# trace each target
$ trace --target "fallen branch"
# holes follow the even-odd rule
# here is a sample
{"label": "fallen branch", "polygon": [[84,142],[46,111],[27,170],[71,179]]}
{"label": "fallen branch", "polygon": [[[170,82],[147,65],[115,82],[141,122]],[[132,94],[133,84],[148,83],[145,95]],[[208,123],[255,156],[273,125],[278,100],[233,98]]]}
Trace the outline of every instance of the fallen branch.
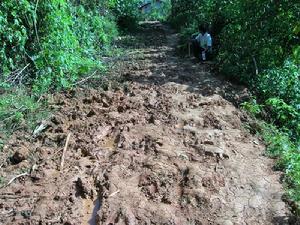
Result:
{"label": "fallen branch", "polygon": [[61,159],[60,171],[62,172],[63,170],[65,158],[65,155],[67,150],[71,135],[71,133],[69,133],[66,140],[65,146],[63,150],[63,153]]}
{"label": "fallen branch", "polygon": [[25,67],[19,70],[17,70],[11,73],[6,80],[6,82],[15,83],[24,71],[29,67],[30,63],[28,63]]}
{"label": "fallen branch", "polygon": [[74,84],[77,85],[78,85],[85,82],[96,74],[97,71],[94,72],[94,73],[82,80],[77,82],[77,83]]}
{"label": "fallen branch", "polygon": [[24,71],[25,71],[30,64],[29,62],[15,77],[12,82],[16,82],[16,81],[20,76],[23,72]]}
{"label": "fallen branch", "polygon": [[112,194],[109,195],[109,197],[113,197],[114,196],[120,192],[120,190],[116,190],[118,191],[112,193]]}

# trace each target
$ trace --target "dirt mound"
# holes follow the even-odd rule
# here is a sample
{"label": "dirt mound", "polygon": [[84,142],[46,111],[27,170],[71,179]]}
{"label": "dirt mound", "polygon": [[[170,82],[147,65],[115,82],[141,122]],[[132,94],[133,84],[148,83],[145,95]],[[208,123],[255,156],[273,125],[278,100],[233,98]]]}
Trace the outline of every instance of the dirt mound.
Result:
{"label": "dirt mound", "polygon": [[[135,46],[143,54],[125,62],[120,70],[128,83],[128,87],[118,91],[78,90],[54,96],[52,105],[57,111],[51,119],[45,123],[46,129],[35,137],[31,134],[17,133],[4,150],[12,154],[11,162],[5,163],[1,169],[1,174],[7,176],[13,172],[18,175],[26,168],[32,168],[27,174],[15,180],[8,186],[0,189],[0,223],[5,224],[62,224],[139,225],[143,224],[196,225],[289,224],[288,217],[289,211],[281,199],[282,187],[279,181],[280,174],[272,171],[273,160],[263,157],[265,148],[259,139],[251,135],[242,125],[246,118],[230,101],[238,101],[245,93],[244,88],[234,86],[213,76],[205,65],[197,65],[188,60],[178,58],[173,55],[173,47],[177,37],[166,27],[157,24],[150,27],[158,41],[150,46],[145,43]],[[64,168],[60,171],[63,148],[66,149]],[[66,139],[69,133],[71,138],[66,148]],[[147,41],[152,32],[146,32],[148,36]]]}

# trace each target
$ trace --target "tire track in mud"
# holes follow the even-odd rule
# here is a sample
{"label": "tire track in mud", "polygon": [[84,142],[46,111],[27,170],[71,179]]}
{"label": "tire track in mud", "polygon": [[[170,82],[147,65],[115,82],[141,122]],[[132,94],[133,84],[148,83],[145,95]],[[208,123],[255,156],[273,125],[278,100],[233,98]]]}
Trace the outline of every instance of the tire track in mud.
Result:
{"label": "tire track in mud", "polygon": [[[280,174],[271,170],[274,162],[264,156],[265,147],[258,138],[250,134],[242,125],[249,118],[232,104],[242,101],[248,93],[241,87],[235,86],[209,73],[208,65],[198,65],[189,60],[177,57],[173,51],[178,37],[166,26],[156,23],[144,25],[139,35],[143,41],[131,46],[132,51],[140,51],[136,55],[122,62],[120,68],[111,73],[121,73],[128,84],[127,89],[115,91],[83,90],[72,91],[54,96],[53,107],[58,108],[58,112],[47,122],[48,128],[35,139],[29,134],[17,133],[5,149],[12,153],[28,151],[28,158],[15,165],[6,165],[2,170],[2,174],[28,166],[33,163],[39,164],[44,161],[31,175],[1,190],[1,196],[8,196],[0,205],[4,215],[0,220],[4,224],[59,224],[140,225],[144,224],[189,225],[244,225],[293,224],[289,219],[289,210],[281,199],[283,192],[280,182]],[[59,173],[60,154],[53,154],[63,148],[64,142],[68,133],[73,133],[67,153],[64,172]],[[9,196],[20,196],[16,200]]]}

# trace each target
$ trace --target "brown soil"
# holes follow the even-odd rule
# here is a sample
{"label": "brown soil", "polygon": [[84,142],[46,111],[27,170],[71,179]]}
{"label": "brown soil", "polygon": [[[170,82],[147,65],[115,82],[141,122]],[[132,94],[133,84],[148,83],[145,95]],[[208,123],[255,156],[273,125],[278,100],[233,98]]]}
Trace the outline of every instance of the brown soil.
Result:
{"label": "brown soil", "polygon": [[[30,175],[17,178],[8,186],[0,189],[0,224],[49,224],[150,225],[154,224],[163,225],[244,225],[293,224],[289,220],[289,210],[282,200],[283,190],[280,180],[280,173],[272,171],[274,161],[264,156],[265,147],[259,138],[252,135],[242,125],[248,120],[246,115],[233,105],[247,99],[247,90],[242,87],[233,85],[210,73],[208,64],[203,65],[176,56],[174,51],[177,37],[167,26],[155,24],[146,24],[138,36],[143,40],[126,47],[131,48],[128,56],[118,59],[119,68],[110,73],[120,73],[127,83],[122,90],[108,91],[82,89],[54,96],[51,106],[57,110],[54,116],[47,122],[47,128],[35,137],[21,131],[15,134],[4,150],[12,155],[11,159],[2,164],[1,173],[8,180],[23,172],[22,168],[31,168]],[[59,171],[62,152],[69,132],[71,137],[66,153],[63,171]]]}

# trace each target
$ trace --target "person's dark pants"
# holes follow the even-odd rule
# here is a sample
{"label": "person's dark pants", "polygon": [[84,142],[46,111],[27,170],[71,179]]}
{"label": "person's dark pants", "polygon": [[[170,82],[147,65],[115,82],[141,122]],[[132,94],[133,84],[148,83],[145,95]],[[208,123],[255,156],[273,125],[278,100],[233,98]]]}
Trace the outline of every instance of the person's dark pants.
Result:
{"label": "person's dark pants", "polygon": [[[192,39],[192,43],[193,53],[196,58],[201,61],[203,61],[202,58],[202,52],[206,50],[205,49],[199,46],[201,45],[199,43],[196,39]],[[211,55],[210,52],[206,51],[206,60],[207,60],[211,59]]]}

